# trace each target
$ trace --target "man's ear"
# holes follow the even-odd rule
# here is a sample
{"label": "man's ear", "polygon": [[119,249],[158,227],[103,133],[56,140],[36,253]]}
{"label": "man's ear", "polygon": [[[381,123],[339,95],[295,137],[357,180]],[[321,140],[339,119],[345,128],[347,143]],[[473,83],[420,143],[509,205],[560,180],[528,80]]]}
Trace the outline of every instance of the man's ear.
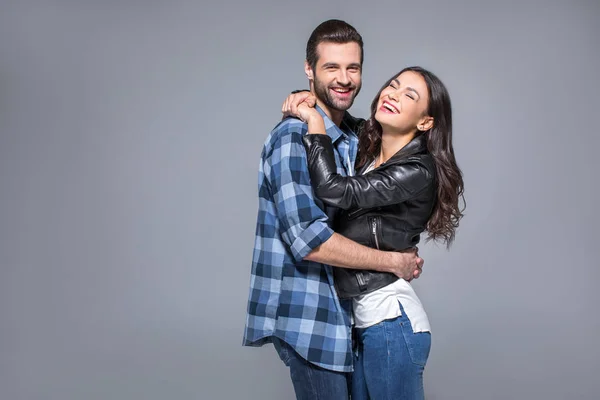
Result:
{"label": "man's ear", "polygon": [[313,80],[314,79],[313,75],[313,71],[311,67],[307,61],[305,61],[304,66],[305,73],[306,75],[309,80]]}

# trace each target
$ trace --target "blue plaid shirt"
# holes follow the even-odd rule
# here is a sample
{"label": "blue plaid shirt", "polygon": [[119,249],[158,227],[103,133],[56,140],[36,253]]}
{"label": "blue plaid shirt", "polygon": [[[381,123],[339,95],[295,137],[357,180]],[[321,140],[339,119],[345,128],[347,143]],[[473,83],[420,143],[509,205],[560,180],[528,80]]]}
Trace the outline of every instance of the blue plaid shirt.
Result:
{"label": "blue plaid shirt", "polygon": [[[258,178],[259,204],[245,332],[243,344],[247,346],[260,346],[270,342],[273,336],[286,342],[307,361],[329,370],[347,372],[352,371],[352,362],[350,320],[350,303],[339,299],[334,288],[332,267],[314,262],[303,260],[311,251],[330,238],[333,232],[328,223],[334,217],[335,209],[327,207],[313,195],[302,136],[307,133],[307,126],[298,120],[289,118],[277,125],[266,140],[262,152]],[[332,138],[338,173],[345,176],[353,172],[356,157],[358,141],[355,131],[358,121],[346,113],[340,129],[317,107],[324,119],[327,133]]]}

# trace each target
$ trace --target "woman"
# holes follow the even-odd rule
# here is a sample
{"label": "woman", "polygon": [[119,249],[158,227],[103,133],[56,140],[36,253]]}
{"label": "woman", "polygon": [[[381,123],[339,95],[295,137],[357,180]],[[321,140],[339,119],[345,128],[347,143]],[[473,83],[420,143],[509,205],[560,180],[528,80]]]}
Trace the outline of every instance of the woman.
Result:
{"label": "woman", "polygon": [[[383,250],[397,251],[416,246],[422,232],[426,230],[430,239],[441,241],[450,247],[462,213],[458,202],[463,193],[462,174],[456,163],[452,143],[452,122],[450,97],[443,83],[432,73],[419,67],[408,67],[392,77],[381,89],[371,105],[371,115],[360,132],[357,176],[343,177],[337,174],[331,139],[325,135],[324,120],[314,106],[314,97],[298,106],[297,117],[308,123],[308,134],[304,137],[312,183],[316,195],[326,203],[344,209],[334,223],[337,232],[360,243]],[[358,345],[352,384],[352,399],[424,399],[423,372],[429,353],[431,342],[429,321],[421,303],[409,282],[390,274],[339,268],[335,268],[336,287],[341,298],[352,298],[354,319]]]}

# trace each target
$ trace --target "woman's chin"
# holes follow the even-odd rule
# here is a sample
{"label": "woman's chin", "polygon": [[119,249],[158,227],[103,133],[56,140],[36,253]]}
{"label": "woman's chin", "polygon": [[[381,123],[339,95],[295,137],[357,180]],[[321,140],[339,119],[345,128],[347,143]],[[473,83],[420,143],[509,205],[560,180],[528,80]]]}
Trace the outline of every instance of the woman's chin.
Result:
{"label": "woman's chin", "polygon": [[374,117],[375,121],[377,121],[381,126],[382,130],[386,132],[386,133],[390,133],[397,134],[403,131],[403,127],[398,125],[398,121],[394,119],[392,114],[388,114],[380,111],[377,111]]}
{"label": "woman's chin", "polygon": [[397,130],[397,127],[393,125],[395,124],[390,123],[389,119],[385,118],[385,116],[382,118],[377,118],[377,116],[376,115],[376,120],[381,126],[384,131],[390,131]]}
{"label": "woman's chin", "polygon": [[378,110],[375,115],[375,120],[381,124],[382,126],[384,125],[389,126],[394,125],[394,114],[388,113],[383,112]]}
{"label": "woman's chin", "polygon": [[381,115],[384,114],[380,111],[377,111],[374,117],[375,121],[377,121],[383,128],[384,124],[385,126],[389,126],[390,120],[389,122],[389,118],[385,118],[388,116],[386,115]]}

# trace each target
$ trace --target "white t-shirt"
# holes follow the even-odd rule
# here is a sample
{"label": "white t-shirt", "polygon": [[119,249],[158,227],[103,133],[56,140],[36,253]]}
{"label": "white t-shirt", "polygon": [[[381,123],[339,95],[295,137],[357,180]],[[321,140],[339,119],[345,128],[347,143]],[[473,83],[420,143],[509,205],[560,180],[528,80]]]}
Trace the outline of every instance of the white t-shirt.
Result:
{"label": "white t-shirt", "polygon": [[[382,321],[395,318],[402,315],[399,303],[400,302],[407,316],[410,321],[414,332],[430,332],[431,330],[428,318],[421,302],[415,292],[410,283],[403,279],[400,279],[388,285],[373,292],[353,298],[353,316],[355,327],[360,328],[365,328],[376,324]],[[366,173],[373,169],[374,165],[374,161],[365,171]]]}

